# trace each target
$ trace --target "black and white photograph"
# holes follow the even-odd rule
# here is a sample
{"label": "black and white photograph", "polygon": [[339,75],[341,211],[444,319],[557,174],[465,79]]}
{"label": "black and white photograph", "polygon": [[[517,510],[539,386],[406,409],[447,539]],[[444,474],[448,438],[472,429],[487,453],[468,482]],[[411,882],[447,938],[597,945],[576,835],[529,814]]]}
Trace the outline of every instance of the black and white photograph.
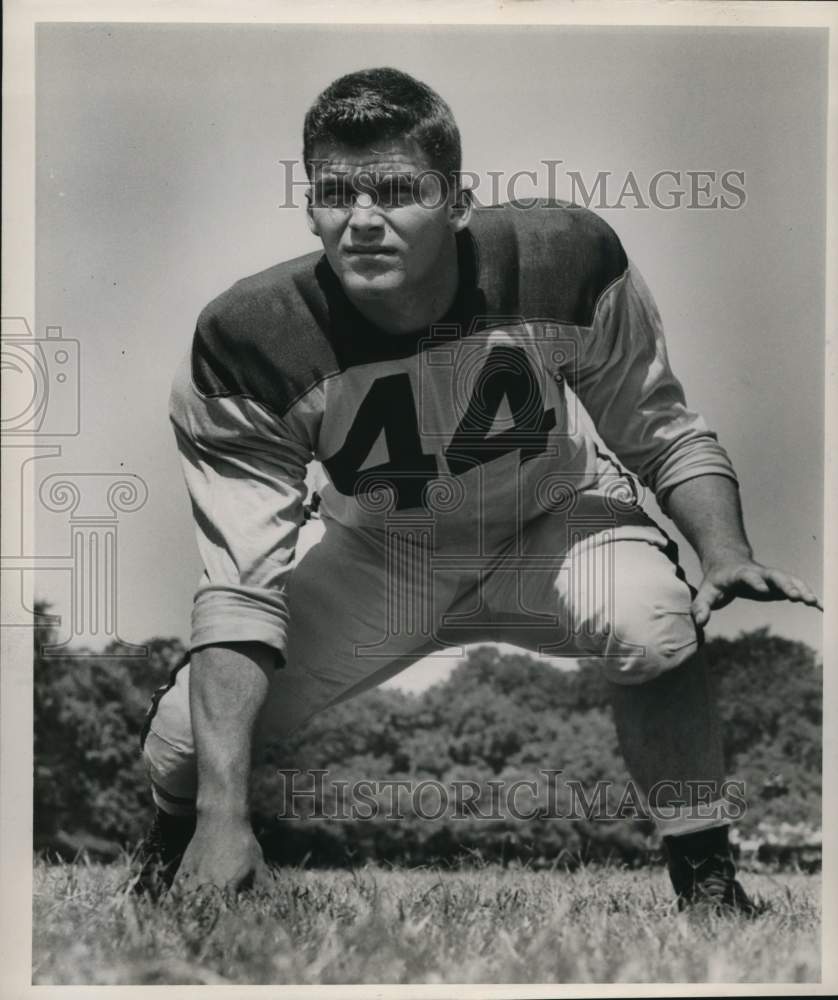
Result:
{"label": "black and white photograph", "polygon": [[4,80],[2,376],[2,845],[3,995],[91,986],[115,996],[123,987],[274,988],[279,997],[320,986],[322,995],[476,997],[831,993],[835,817],[831,799],[835,627],[830,612],[830,394],[835,392],[835,4],[664,4],[475,6],[451,21],[436,5],[326,13],[279,4],[57,9],[12,3]]}

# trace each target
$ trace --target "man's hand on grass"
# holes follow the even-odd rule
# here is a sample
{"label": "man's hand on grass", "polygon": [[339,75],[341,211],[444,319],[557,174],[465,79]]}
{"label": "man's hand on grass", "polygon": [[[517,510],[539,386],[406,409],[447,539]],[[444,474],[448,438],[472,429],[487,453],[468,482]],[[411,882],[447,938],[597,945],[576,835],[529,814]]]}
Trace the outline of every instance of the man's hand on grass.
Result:
{"label": "man's hand on grass", "polygon": [[802,603],[823,610],[821,602],[805,581],[781,570],[765,566],[749,558],[719,560],[706,566],[702,583],[692,605],[693,618],[699,626],[705,625],[709,619],[712,611],[724,607],[736,598],[741,597],[759,601],[777,601],[786,600]]}
{"label": "man's hand on grass", "polygon": [[174,892],[185,893],[208,887],[234,892],[245,889],[266,887],[269,877],[263,854],[249,823],[245,821],[203,819],[199,818],[195,833],[185,853],[175,878],[173,888]]}

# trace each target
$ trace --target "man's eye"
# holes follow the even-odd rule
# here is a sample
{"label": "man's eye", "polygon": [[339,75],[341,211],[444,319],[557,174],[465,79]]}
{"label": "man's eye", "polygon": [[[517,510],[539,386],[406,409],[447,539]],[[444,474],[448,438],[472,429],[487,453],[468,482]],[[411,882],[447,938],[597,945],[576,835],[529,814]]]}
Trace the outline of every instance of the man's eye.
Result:
{"label": "man's eye", "polygon": [[408,176],[397,176],[399,177],[384,178],[376,186],[376,194],[379,205],[385,208],[393,208],[411,204],[415,200],[413,179]]}
{"label": "man's eye", "polygon": [[352,193],[348,186],[344,185],[329,185],[331,186],[319,188],[315,193],[314,203],[317,207],[326,208],[343,208],[351,206]]}

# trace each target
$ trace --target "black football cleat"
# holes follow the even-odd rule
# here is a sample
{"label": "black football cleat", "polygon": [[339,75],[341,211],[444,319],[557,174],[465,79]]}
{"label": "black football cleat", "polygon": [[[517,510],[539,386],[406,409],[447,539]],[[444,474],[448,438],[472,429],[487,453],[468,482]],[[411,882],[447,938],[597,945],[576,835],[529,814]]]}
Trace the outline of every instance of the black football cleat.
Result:
{"label": "black football cleat", "polygon": [[736,868],[728,836],[728,827],[724,826],[681,836],[664,837],[670,877],[676,893],[680,910],[690,909],[710,911],[722,915],[758,916],[763,908],[752,901],[736,878]]}
{"label": "black football cleat", "polygon": [[196,816],[174,816],[157,808],[152,825],[138,848],[137,857],[141,864],[140,873],[133,887],[135,893],[157,899],[171,886],[180,863],[195,830]]}

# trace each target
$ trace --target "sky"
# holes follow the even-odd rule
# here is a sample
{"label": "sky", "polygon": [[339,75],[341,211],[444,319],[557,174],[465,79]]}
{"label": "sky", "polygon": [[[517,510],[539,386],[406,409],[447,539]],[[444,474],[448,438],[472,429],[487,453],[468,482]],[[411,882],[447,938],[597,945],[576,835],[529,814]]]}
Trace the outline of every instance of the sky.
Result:
{"label": "sky", "polygon": [[[536,180],[521,179],[517,194],[548,194],[552,167],[553,193],[571,198],[576,175],[590,188],[600,171],[608,172],[604,201],[590,204],[613,226],[650,286],[663,318],[670,358],[691,403],[718,433],[739,474],[749,535],[759,560],[786,568],[822,587],[823,424],[827,57],[826,36],[813,29],[406,27],[57,24],[39,26],[36,44],[37,75],[36,334],[53,325],[79,344],[80,433],[61,439],[62,454],[30,465],[33,486],[52,473],[129,473],[144,480],[149,498],[138,511],[119,515],[117,608],[119,636],[135,644],[155,635],[188,636],[190,607],[200,568],[186,493],[166,412],[171,377],[189,345],[199,309],[238,278],[320,246],[306,228],[302,206],[288,206],[289,162],[300,157],[302,115],[321,89],[344,72],[374,65],[394,65],[430,83],[451,105],[463,135],[464,167],[478,173],[478,196],[490,201],[490,178],[535,169]],[[808,608],[739,601],[714,615],[708,633],[726,635],[763,626],[822,650],[820,614]],[[68,516],[36,505],[37,553],[55,555],[69,551]],[[67,619],[69,573],[45,570],[35,588]],[[443,676],[454,662],[448,658],[414,666],[396,682],[413,690]],[[669,209],[650,204],[650,179],[663,170],[663,195],[678,187],[688,194]],[[729,170],[745,198],[728,194],[732,207],[692,207],[723,194],[719,178]],[[707,195],[690,193],[690,171],[716,172]],[[697,560],[682,544],[682,560],[693,583],[699,582]]]}

